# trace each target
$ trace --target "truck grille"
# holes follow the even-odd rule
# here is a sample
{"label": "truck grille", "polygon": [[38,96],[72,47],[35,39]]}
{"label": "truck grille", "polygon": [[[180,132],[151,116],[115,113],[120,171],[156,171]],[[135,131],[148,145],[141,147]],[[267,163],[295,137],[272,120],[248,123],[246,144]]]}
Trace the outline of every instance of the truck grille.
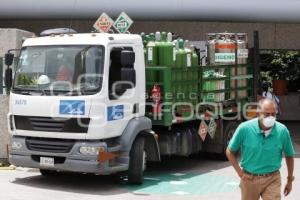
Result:
{"label": "truck grille", "polygon": [[64,132],[83,133],[87,133],[90,120],[89,118],[55,118],[47,117],[25,116],[21,116],[15,115],[14,118],[16,129],[25,130],[41,131],[52,132]]}
{"label": "truck grille", "polygon": [[34,138],[28,137],[30,138],[26,138],[26,145],[29,150],[42,152],[61,153],[69,153],[75,143],[75,140],[56,139],[46,138]]}

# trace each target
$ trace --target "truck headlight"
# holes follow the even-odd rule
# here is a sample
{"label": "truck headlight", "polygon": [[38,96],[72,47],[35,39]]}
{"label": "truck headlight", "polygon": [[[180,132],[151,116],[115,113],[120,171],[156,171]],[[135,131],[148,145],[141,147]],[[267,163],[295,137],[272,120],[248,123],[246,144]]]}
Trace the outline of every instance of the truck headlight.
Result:
{"label": "truck headlight", "polygon": [[13,149],[11,150],[20,150],[22,148],[22,144],[19,142],[13,141],[12,144],[11,148]]}
{"label": "truck headlight", "polygon": [[81,148],[80,146],[79,152],[84,155],[98,155],[100,151],[101,152],[104,152],[105,150],[105,148],[103,147],[94,147],[82,146]]}

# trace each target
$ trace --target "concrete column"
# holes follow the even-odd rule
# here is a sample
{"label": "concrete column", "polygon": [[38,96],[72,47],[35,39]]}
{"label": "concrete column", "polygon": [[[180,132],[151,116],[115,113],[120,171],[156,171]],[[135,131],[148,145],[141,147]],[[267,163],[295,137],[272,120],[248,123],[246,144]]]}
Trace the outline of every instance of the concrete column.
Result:
{"label": "concrete column", "polygon": [[3,70],[3,60],[1,57],[0,59],[0,95],[4,94],[3,93],[3,76],[1,76],[1,73],[2,75],[4,71]]}
{"label": "concrete column", "polygon": [[9,143],[9,139],[10,137],[8,131],[7,121],[7,117],[9,105],[9,97],[4,95],[0,95],[0,135],[0,162],[6,162],[8,157],[7,156],[7,146]]}
{"label": "concrete column", "polygon": [[[2,57],[3,58],[4,57],[6,52],[10,49],[20,49],[24,40],[27,38],[34,36],[34,33],[29,32],[18,29],[1,29],[0,27],[0,73],[2,72],[2,74],[0,74],[0,108],[0,162],[6,162],[8,157],[7,156],[7,144],[8,146],[10,136],[9,135],[7,125],[7,115],[9,108],[9,104],[8,106],[9,101],[9,97],[5,95],[1,95],[4,93],[5,94],[6,93],[2,90],[3,88],[3,80],[5,68]],[[17,57],[18,53],[13,52]]]}

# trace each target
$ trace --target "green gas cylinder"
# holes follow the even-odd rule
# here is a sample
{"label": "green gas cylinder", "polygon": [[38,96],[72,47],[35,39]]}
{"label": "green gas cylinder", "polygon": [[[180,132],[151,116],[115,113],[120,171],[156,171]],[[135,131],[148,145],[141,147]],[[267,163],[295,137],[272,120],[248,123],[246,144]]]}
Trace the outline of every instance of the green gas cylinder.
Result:
{"label": "green gas cylinder", "polygon": [[178,67],[186,67],[187,65],[187,55],[185,50],[184,49],[184,41],[183,39],[179,39],[178,44],[178,50],[176,52],[176,59],[175,66]]}
{"label": "green gas cylinder", "polygon": [[172,34],[170,33],[162,32],[161,37],[161,43],[160,43],[158,48],[159,56],[159,65],[166,66],[174,66],[175,62],[174,55],[174,49],[175,51],[174,45],[172,42]]}
{"label": "green gas cylinder", "polygon": [[143,42],[144,46],[144,54],[145,62],[147,65],[147,45],[150,40],[150,36],[149,35],[145,35]]}
{"label": "green gas cylinder", "polygon": [[171,32],[170,31],[167,35],[167,40],[170,44],[172,47],[172,66],[175,66],[176,56],[176,47],[175,43],[172,42],[172,39],[173,37]]}
{"label": "green gas cylinder", "polygon": [[163,52],[164,53],[162,49],[163,49],[163,45],[166,40],[166,32],[156,32],[156,44],[158,51],[158,65],[164,65],[162,64],[163,62],[164,56]]}
{"label": "green gas cylinder", "polygon": [[145,46],[145,38],[146,34],[143,32],[142,31],[140,35],[141,37],[143,42],[144,48]]}
{"label": "green gas cylinder", "polygon": [[150,66],[156,66],[158,63],[158,52],[155,40],[155,37],[153,33],[151,33],[150,36],[149,41],[147,45],[147,65]]}
{"label": "green gas cylinder", "polygon": [[185,47],[184,49],[186,53],[186,62],[187,60],[186,65],[187,67],[191,67],[192,65],[192,50],[190,48],[189,40],[186,40],[185,43]]}
{"label": "green gas cylinder", "polygon": [[199,58],[195,50],[195,48],[192,44],[191,46],[192,52],[192,65],[193,67],[198,66],[199,66]]}
{"label": "green gas cylinder", "polygon": [[161,34],[158,30],[155,34],[155,41],[156,45],[160,45],[161,41]]}
{"label": "green gas cylinder", "polygon": [[155,34],[154,33],[150,33],[149,35],[150,39],[151,40],[155,41]]}

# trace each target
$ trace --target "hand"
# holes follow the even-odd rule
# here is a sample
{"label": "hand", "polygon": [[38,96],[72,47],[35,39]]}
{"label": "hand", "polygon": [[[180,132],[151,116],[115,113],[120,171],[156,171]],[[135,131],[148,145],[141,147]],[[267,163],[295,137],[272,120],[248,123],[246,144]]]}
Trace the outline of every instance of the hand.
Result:
{"label": "hand", "polygon": [[242,180],[252,180],[253,178],[251,175],[247,174],[242,171],[239,175]]}
{"label": "hand", "polygon": [[284,192],[284,196],[290,195],[288,194],[291,192],[292,188],[292,182],[288,181],[286,185],[285,184]]}

